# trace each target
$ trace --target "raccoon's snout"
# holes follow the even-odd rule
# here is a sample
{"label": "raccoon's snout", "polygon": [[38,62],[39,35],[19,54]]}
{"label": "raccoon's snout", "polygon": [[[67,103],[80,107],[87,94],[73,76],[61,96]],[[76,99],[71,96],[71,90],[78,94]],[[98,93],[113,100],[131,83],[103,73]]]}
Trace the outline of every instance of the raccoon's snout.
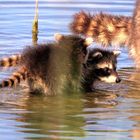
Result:
{"label": "raccoon's snout", "polygon": [[101,81],[103,81],[107,83],[117,83],[121,82],[121,80],[118,75],[117,73],[112,73],[114,74],[111,74],[108,76],[99,77]]}
{"label": "raccoon's snout", "polygon": [[121,81],[120,77],[119,79],[118,77],[116,80],[116,83],[120,83]]}

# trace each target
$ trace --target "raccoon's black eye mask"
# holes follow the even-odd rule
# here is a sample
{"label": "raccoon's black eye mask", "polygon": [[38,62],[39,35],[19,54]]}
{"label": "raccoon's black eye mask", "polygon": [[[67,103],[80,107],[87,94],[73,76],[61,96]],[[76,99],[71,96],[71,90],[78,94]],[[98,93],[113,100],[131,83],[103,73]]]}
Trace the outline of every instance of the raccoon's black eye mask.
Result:
{"label": "raccoon's black eye mask", "polygon": [[96,75],[103,77],[103,76],[107,76],[111,75],[111,74],[113,70],[108,68],[109,67],[104,67],[106,68],[96,68],[95,71]]}

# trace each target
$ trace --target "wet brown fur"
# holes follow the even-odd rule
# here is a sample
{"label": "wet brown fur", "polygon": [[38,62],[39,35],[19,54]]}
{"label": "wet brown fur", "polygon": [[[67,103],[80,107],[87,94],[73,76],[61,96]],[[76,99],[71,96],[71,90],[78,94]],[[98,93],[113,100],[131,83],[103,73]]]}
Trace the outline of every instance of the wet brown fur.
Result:
{"label": "wet brown fur", "polygon": [[132,24],[131,37],[130,41],[131,39],[130,44],[130,54],[134,59],[136,64],[136,68],[140,68],[140,0],[137,0],[136,3],[133,15]]}
{"label": "wet brown fur", "polygon": [[86,52],[86,47],[87,47],[84,43],[84,39],[81,38],[76,36],[63,36],[61,40],[57,43],[48,44],[44,45],[39,45],[38,47],[34,48],[30,47],[23,52],[23,58],[22,60],[25,66],[28,70],[28,73],[30,73],[30,77],[28,79],[29,86],[30,88],[30,92],[37,93],[44,93],[47,95],[55,95],[56,93],[60,93],[67,88],[75,90],[81,88],[80,85],[81,70],[82,62],[84,61],[84,57]]}
{"label": "wet brown fur", "polygon": [[95,42],[100,43],[104,46],[110,46],[108,45],[119,46],[123,46],[121,45],[127,46],[129,43],[129,37],[131,30],[131,25],[132,19],[131,17],[121,16],[117,16],[109,14],[102,13],[102,12],[98,14],[94,14],[92,15],[83,11],[80,12],[75,14],[72,23],[70,24],[70,28],[72,32],[76,34],[80,34],[87,37],[92,37]]}
{"label": "wet brown fur", "polygon": [[65,86],[66,85],[75,89],[79,89],[76,87],[80,87],[81,66],[86,52],[86,49],[87,45],[85,44],[85,40],[77,36],[68,36],[68,39],[64,36],[61,41],[49,44],[39,45],[35,48],[36,47],[28,47],[24,50],[22,54],[22,58],[20,62],[20,65],[24,68],[22,68],[11,76],[8,80],[3,81],[0,86],[1,88],[4,87],[10,87],[15,85],[21,82],[19,81],[24,78],[21,77],[23,71],[24,73],[25,71],[28,84],[29,84],[30,92],[36,93],[37,92],[45,93],[47,95],[53,95],[57,93],[60,93]]}

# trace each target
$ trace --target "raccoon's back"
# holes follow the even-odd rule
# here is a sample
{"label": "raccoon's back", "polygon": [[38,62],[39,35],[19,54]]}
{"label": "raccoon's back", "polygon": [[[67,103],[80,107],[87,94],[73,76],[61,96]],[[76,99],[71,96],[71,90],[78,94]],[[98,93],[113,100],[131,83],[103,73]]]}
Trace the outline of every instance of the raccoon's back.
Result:
{"label": "raccoon's back", "polygon": [[122,45],[127,44],[128,39],[130,32],[129,34],[131,27],[131,20],[133,20],[129,17],[121,16],[116,16],[108,14],[102,13],[97,14],[93,15],[86,13],[82,11],[83,12],[76,13],[74,16],[72,23],[70,24],[70,28],[73,33],[79,34],[83,35],[87,37],[93,37],[94,41],[101,43],[106,46],[111,45]]}
{"label": "raccoon's back", "polygon": [[23,57],[22,61],[25,66],[27,69],[30,76],[28,80],[31,91],[35,92],[35,91],[44,93],[47,95],[53,95],[55,94],[63,88],[66,83],[67,79],[66,78],[69,73],[69,58],[67,54],[61,47],[58,47],[59,44],[48,44],[46,45],[40,45],[35,48],[33,47],[28,47],[23,53]]}
{"label": "raccoon's back", "polygon": [[22,57],[23,55],[21,62],[28,70],[29,73],[33,75],[38,75],[43,76],[44,72],[45,74],[48,66],[49,56],[50,58],[51,47],[54,47],[50,44],[46,45],[44,44],[42,45],[40,45],[36,47],[30,47],[30,46],[26,48],[23,52]]}

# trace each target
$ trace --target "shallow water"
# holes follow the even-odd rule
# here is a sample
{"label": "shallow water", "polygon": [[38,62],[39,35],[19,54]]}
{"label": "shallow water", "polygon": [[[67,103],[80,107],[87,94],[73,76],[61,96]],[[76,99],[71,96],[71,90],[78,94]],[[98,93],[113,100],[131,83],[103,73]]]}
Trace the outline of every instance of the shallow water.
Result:
{"label": "shallow water", "polygon": [[[140,77],[140,73],[135,71],[133,61],[128,56],[127,49],[122,49],[122,53],[118,59],[118,65],[119,73],[123,81],[119,84],[114,84],[110,85],[101,83],[96,86],[95,92],[86,95],[80,94],[68,94],[61,96],[50,97],[32,96],[28,94],[24,85],[13,89],[4,89],[0,91],[0,138],[4,140],[19,140],[26,139],[33,140],[37,139],[42,140],[56,139],[65,140],[120,140],[140,140],[140,83],[139,85]],[[69,32],[68,25],[71,20],[74,13],[83,10],[89,11],[95,13],[102,11],[113,14],[131,16],[134,6],[134,0],[113,0],[113,2],[108,0],[52,0],[39,0],[39,27],[38,42],[45,42],[53,40],[53,34],[57,32],[65,34],[71,33]],[[32,44],[32,24],[34,16],[34,8],[35,4],[33,0],[0,0],[0,58],[20,52],[27,45]],[[0,69],[0,79],[6,78],[14,69],[10,69],[6,70]]]}

